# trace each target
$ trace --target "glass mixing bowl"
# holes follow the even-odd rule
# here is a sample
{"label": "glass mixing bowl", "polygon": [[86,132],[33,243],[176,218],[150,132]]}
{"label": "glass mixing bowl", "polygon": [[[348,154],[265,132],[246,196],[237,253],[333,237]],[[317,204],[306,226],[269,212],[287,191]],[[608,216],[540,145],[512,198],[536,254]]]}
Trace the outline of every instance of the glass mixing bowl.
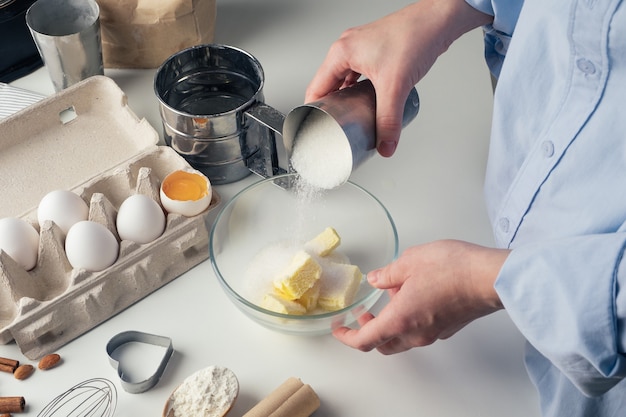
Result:
{"label": "glass mixing bowl", "polygon": [[[335,327],[353,324],[360,315],[369,310],[381,296],[382,291],[371,287],[365,279],[365,273],[394,261],[398,254],[398,237],[396,228],[390,214],[379,200],[360,186],[350,182],[331,190],[326,190],[312,197],[307,192],[303,194],[297,180],[297,174],[287,174],[261,180],[245,188],[231,199],[219,212],[211,229],[209,247],[211,262],[216,275],[230,300],[247,316],[258,323],[271,329],[285,333],[304,335],[316,335],[330,333]],[[340,310],[306,315],[292,315],[273,312],[259,306],[259,297],[251,269],[259,266],[256,260],[262,251],[282,242],[297,240],[305,241],[315,237],[327,227],[333,227],[341,238],[341,243],[335,250],[348,258],[350,263],[358,266],[364,275],[352,304]]]}

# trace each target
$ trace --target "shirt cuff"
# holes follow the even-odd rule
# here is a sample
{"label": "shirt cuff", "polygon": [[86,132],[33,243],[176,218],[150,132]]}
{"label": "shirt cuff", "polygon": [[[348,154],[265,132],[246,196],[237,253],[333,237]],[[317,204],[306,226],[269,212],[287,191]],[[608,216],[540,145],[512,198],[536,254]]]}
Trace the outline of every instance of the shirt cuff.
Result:
{"label": "shirt cuff", "polygon": [[625,314],[626,307],[616,308],[616,302],[623,303],[626,296],[618,292],[620,287],[626,289],[626,264],[622,265],[622,258],[626,237],[624,233],[574,237],[553,241],[527,244],[514,248],[504,265],[495,284],[495,288],[512,320],[534,348],[547,358],[587,396],[601,395],[626,376],[626,359],[623,354]]}

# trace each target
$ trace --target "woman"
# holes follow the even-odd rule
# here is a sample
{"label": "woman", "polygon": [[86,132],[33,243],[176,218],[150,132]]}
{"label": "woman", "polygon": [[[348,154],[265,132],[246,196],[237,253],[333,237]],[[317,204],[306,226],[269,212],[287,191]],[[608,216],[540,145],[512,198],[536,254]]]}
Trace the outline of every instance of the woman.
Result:
{"label": "woman", "polygon": [[482,26],[485,32],[486,59],[496,83],[490,151],[485,184],[485,196],[497,248],[488,248],[461,241],[440,241],[409,248],[393,263],[368,274],[370,284],[390,291],[390,301],[375,318],[371,313],[361,317],[359,329],[339,328],[333,334],[345,344],[364,351],[376,349],[387,355],[448,338],[471,321],[504,307],[527,341],[527,369],[540,394],[543,416],[622,416],[626,409],[626,333],[623,326],[626,315],[626,266],[622,264],[626,239],[626,125],[622,103],[626,94],[626,6],[620,0],[465,0],[423,0],[369,24],[347,30],[333,46],[307,89],[306,101],[313,101],[362,77],[370,78],[377,91],[377,150],[383,156],[392,157],[399,143],[402,109],[408,93],[452,42],[468,31]]}

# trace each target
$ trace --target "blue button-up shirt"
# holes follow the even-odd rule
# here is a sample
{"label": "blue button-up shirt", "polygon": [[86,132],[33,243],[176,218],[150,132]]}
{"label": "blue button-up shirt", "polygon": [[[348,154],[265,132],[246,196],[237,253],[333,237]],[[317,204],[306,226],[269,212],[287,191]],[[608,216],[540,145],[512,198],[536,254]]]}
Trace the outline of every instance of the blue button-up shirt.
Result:
{"label": "blue button-up shirt", "polygon": [[543,416],[626,416],[626,330],[626,262],[623,258],[626,245],[626,6],[617,0],[466,0],[475,8],[494,16],[493,24],[485,28],[486,59],[498,81],[495,93],[491,143],[485,186],[485,195],[496,243],[512,250],[494,286],[511,318],[529,342],[526,357],[527,369],[540,394]]}

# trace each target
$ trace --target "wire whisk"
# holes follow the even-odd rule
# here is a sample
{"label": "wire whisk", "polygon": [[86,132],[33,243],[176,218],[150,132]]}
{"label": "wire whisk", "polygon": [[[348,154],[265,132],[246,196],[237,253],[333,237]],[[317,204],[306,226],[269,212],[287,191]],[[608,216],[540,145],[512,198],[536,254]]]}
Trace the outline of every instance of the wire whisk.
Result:
{"label": "wire whisk", "polygon": [[117,390],[112,382],[104,378],[92,378],[84,381],[74,386],[65,392],[56,397],[38,414],[38,417],[111,417],[115,412],[117,404]]}

